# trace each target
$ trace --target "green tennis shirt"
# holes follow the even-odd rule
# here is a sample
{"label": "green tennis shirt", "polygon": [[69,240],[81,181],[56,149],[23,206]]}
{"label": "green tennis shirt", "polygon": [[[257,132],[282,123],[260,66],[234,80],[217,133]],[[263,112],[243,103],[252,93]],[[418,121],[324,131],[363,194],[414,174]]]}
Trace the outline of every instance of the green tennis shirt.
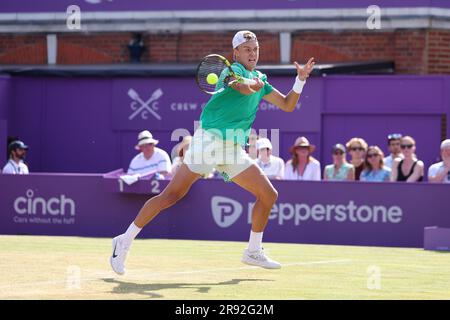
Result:
{"label": "green tennis shirt", "polygon": [[[249,95],[245,95],[229,87],[223,91],[212,96],[205,106],[201,114],[200,119],[202,128],[220,137],[224,140],[231,140],[244,146],[250,133],[251,127],[255,119],[258,106],[264,95],[268,94],[273,91],[273,87],[268,83],[266,75],[256,70],[250,71],[239,63],[235,62],[231,67],[236,74],[246,78],[252,79],[257,77],[264,82],[264,86],[256,93]],[[223,85],[223,78],[227,75],[224,71],[220,76],[216,89]]]}

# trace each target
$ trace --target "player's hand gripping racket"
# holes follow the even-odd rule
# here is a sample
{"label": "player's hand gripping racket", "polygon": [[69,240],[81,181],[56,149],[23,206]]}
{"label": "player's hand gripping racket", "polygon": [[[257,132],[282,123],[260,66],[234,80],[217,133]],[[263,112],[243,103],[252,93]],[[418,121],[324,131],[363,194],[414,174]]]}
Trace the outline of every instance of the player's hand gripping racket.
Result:
{"label": "player's hand gripping racket", "polygon": [[[254,85],[258,82],[254,80],[242,77],[234,73],[228,60],[223,56],[216,54],[212,54],[203,58],[197,68],[196,77],[196,81],[200,89],[204,92],[213,95],[223,91],[228,87],[234,83],[240,83],[248,85]],[[218,83],[220,81],[223,83]]]}

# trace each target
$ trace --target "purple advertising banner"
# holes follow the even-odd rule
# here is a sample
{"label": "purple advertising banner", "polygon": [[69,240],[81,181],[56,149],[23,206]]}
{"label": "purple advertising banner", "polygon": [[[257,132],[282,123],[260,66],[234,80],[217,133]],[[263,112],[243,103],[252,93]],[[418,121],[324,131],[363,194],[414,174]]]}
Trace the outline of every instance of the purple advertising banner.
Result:
{"label": "purple advertising banner", "polygon": [[8,110],[11,103],[11,85],[10,76],[2,75],[0,75],[0,119],[7,119],[8,117]]}
{"label": "purple advertising banner", "polygon": [[249,0],[244,2],[235,0],[221,1],[223,2],[202,0],[191,1],[177,0],[66,0],[15,0],[13,1],[4,1],[0,2],[0,12],[65,12],[67,7],[71,5],[78,5],[82,10],[89,11],[155,11],[178,10],[231,10],[254,9],[262,10],[267,9],[315,9],[338,8],[365,8],[371,5],[377,5],[381,7],[442,7],[446,8],[450,7],[449,1],[443,0],[335,0],[331,1],[317,0]]}
{"label": "purple advertising banner", "polygon": [[[450,227],[450,207],[449,186],[440,184],[362,183],[328,182],[274,181],[279,197],[271,212],[269,224],[265,232],[265,241],[272,242],[380,246],[423,247],[424,226]],[[105,185],[101,175],[74,175],[40,174],[25,176],[0,175],[0,234],[68,235],[73,236],[112,237],[123,232],[152,193],[163,190],[168,181],[138,181],[148,190],[147,194],[120,193],[118,184],[115,192]],[[187,196],[153,220],[139,236],[145,238],[162,238],[246,241],[250,228],[250,219],[254,198],[234,184],[213,179],[199,181],[191,189]]]}
{"label": "purple advertising banner", "polygon": [[[0,150],[7,150],[7,121],[0,118]],[[2,161],[0,165],[1,167],[0,169],[4,168],[3,167],[3,159],[6,163],[7,157],[6,153],[5,155],[4,153],[2,157],[1,155],[0,158]]]}
{"label": "purple advertising banner", "polygon": [[[195,121],[199,120],[202,109],[211,96],[200,91],[192,78],[169,78],[136,79],[114,79],[110,90],[100,93],[104,96],[112,95],[112,122],[114,130],[134,130],[140,127],[149,127],[156,130],[184,128],[188,130],[193,131]],[[318,79],[310,79],[294,114],[284,112],[277,107],[263,100],[260,104],[257,119],[254,125],[255,129],[265,128],[269,130],[282,127],[284,131],[296,131],[300,128],[307,132],[316,132],[320,130],[320,110],[322,94],[322,82]],[[281,91],[287,93],[292,87],[292,77],[276,77],[270,83]],[[62,92],[56,86],[55,91]],[[61,89],[65,88],[64,84],[61,84]],[[88,94],[92,96],[94,92]]]}

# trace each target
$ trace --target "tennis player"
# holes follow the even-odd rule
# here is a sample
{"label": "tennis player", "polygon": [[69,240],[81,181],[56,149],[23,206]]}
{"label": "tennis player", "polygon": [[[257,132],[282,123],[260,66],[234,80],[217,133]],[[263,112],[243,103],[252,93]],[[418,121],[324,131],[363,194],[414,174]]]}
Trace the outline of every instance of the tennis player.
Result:
{"label": "tennis player", "polygon": [[282,110],[288,112],[294,111],[304,85],[314,66],[314,58],[309,59],[304,68],[294,61],[297,73],[292,89],[286,96],[269,84],[266,76],[255,69],[259,58],[259,47],[256,35],[252,32],[246,30],[237,32],[232,40],[234,61],[231,68],[237,75],[255,80],[256,84],[250,86],[242,83],[233,83],[230,88],[212,96],[202,111],[199,128],[195,131],[192,141],[181,166],[174,177],[163,191],[146,202],[125,233],[113,238],[113,251],[110,261],[113,270],[119,274],[125,274],[125,260],[133,240],[143,228],[163,210],[169,208],[186,195],[192,184],[201,177],[207,175],[215,168],[221,173],[225,181],[231,181],[253,194],[256,198],[252,213],[252,224],[248,248],[244,250],[242,261],[247,264],[270,269],[281,268],[281,264],[269,258],[265,253],[262,246],[263,232],[266,226],[272,207],[277,199],[278,193],[264,173],[243,149],[256,115],[259,103],[263,99],[277,106]]}

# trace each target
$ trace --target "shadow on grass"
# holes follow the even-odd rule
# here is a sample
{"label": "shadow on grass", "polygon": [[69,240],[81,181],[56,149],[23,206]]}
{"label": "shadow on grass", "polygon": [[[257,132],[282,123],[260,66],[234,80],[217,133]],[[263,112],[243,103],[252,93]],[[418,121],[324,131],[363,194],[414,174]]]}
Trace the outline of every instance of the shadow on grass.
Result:
{"label": "shadow on grass", "polygon": [[215,283],[163,283],[141,284],[129,282],[122,281],[111,278],[106,278],[102,280],[108,283],[117,284],[112,291],[112,293],[121,294],[127,294],[134,293],[147,296],[150,298],[163,298],[164,296],[154,292],[166,289],[195,289],[196,292],[204,293],[208,293],[211,287],[221,286],[236,285],[242,282],[269,281],[273,281],[274,280],[262,279],[234,279],[227,281]]}

